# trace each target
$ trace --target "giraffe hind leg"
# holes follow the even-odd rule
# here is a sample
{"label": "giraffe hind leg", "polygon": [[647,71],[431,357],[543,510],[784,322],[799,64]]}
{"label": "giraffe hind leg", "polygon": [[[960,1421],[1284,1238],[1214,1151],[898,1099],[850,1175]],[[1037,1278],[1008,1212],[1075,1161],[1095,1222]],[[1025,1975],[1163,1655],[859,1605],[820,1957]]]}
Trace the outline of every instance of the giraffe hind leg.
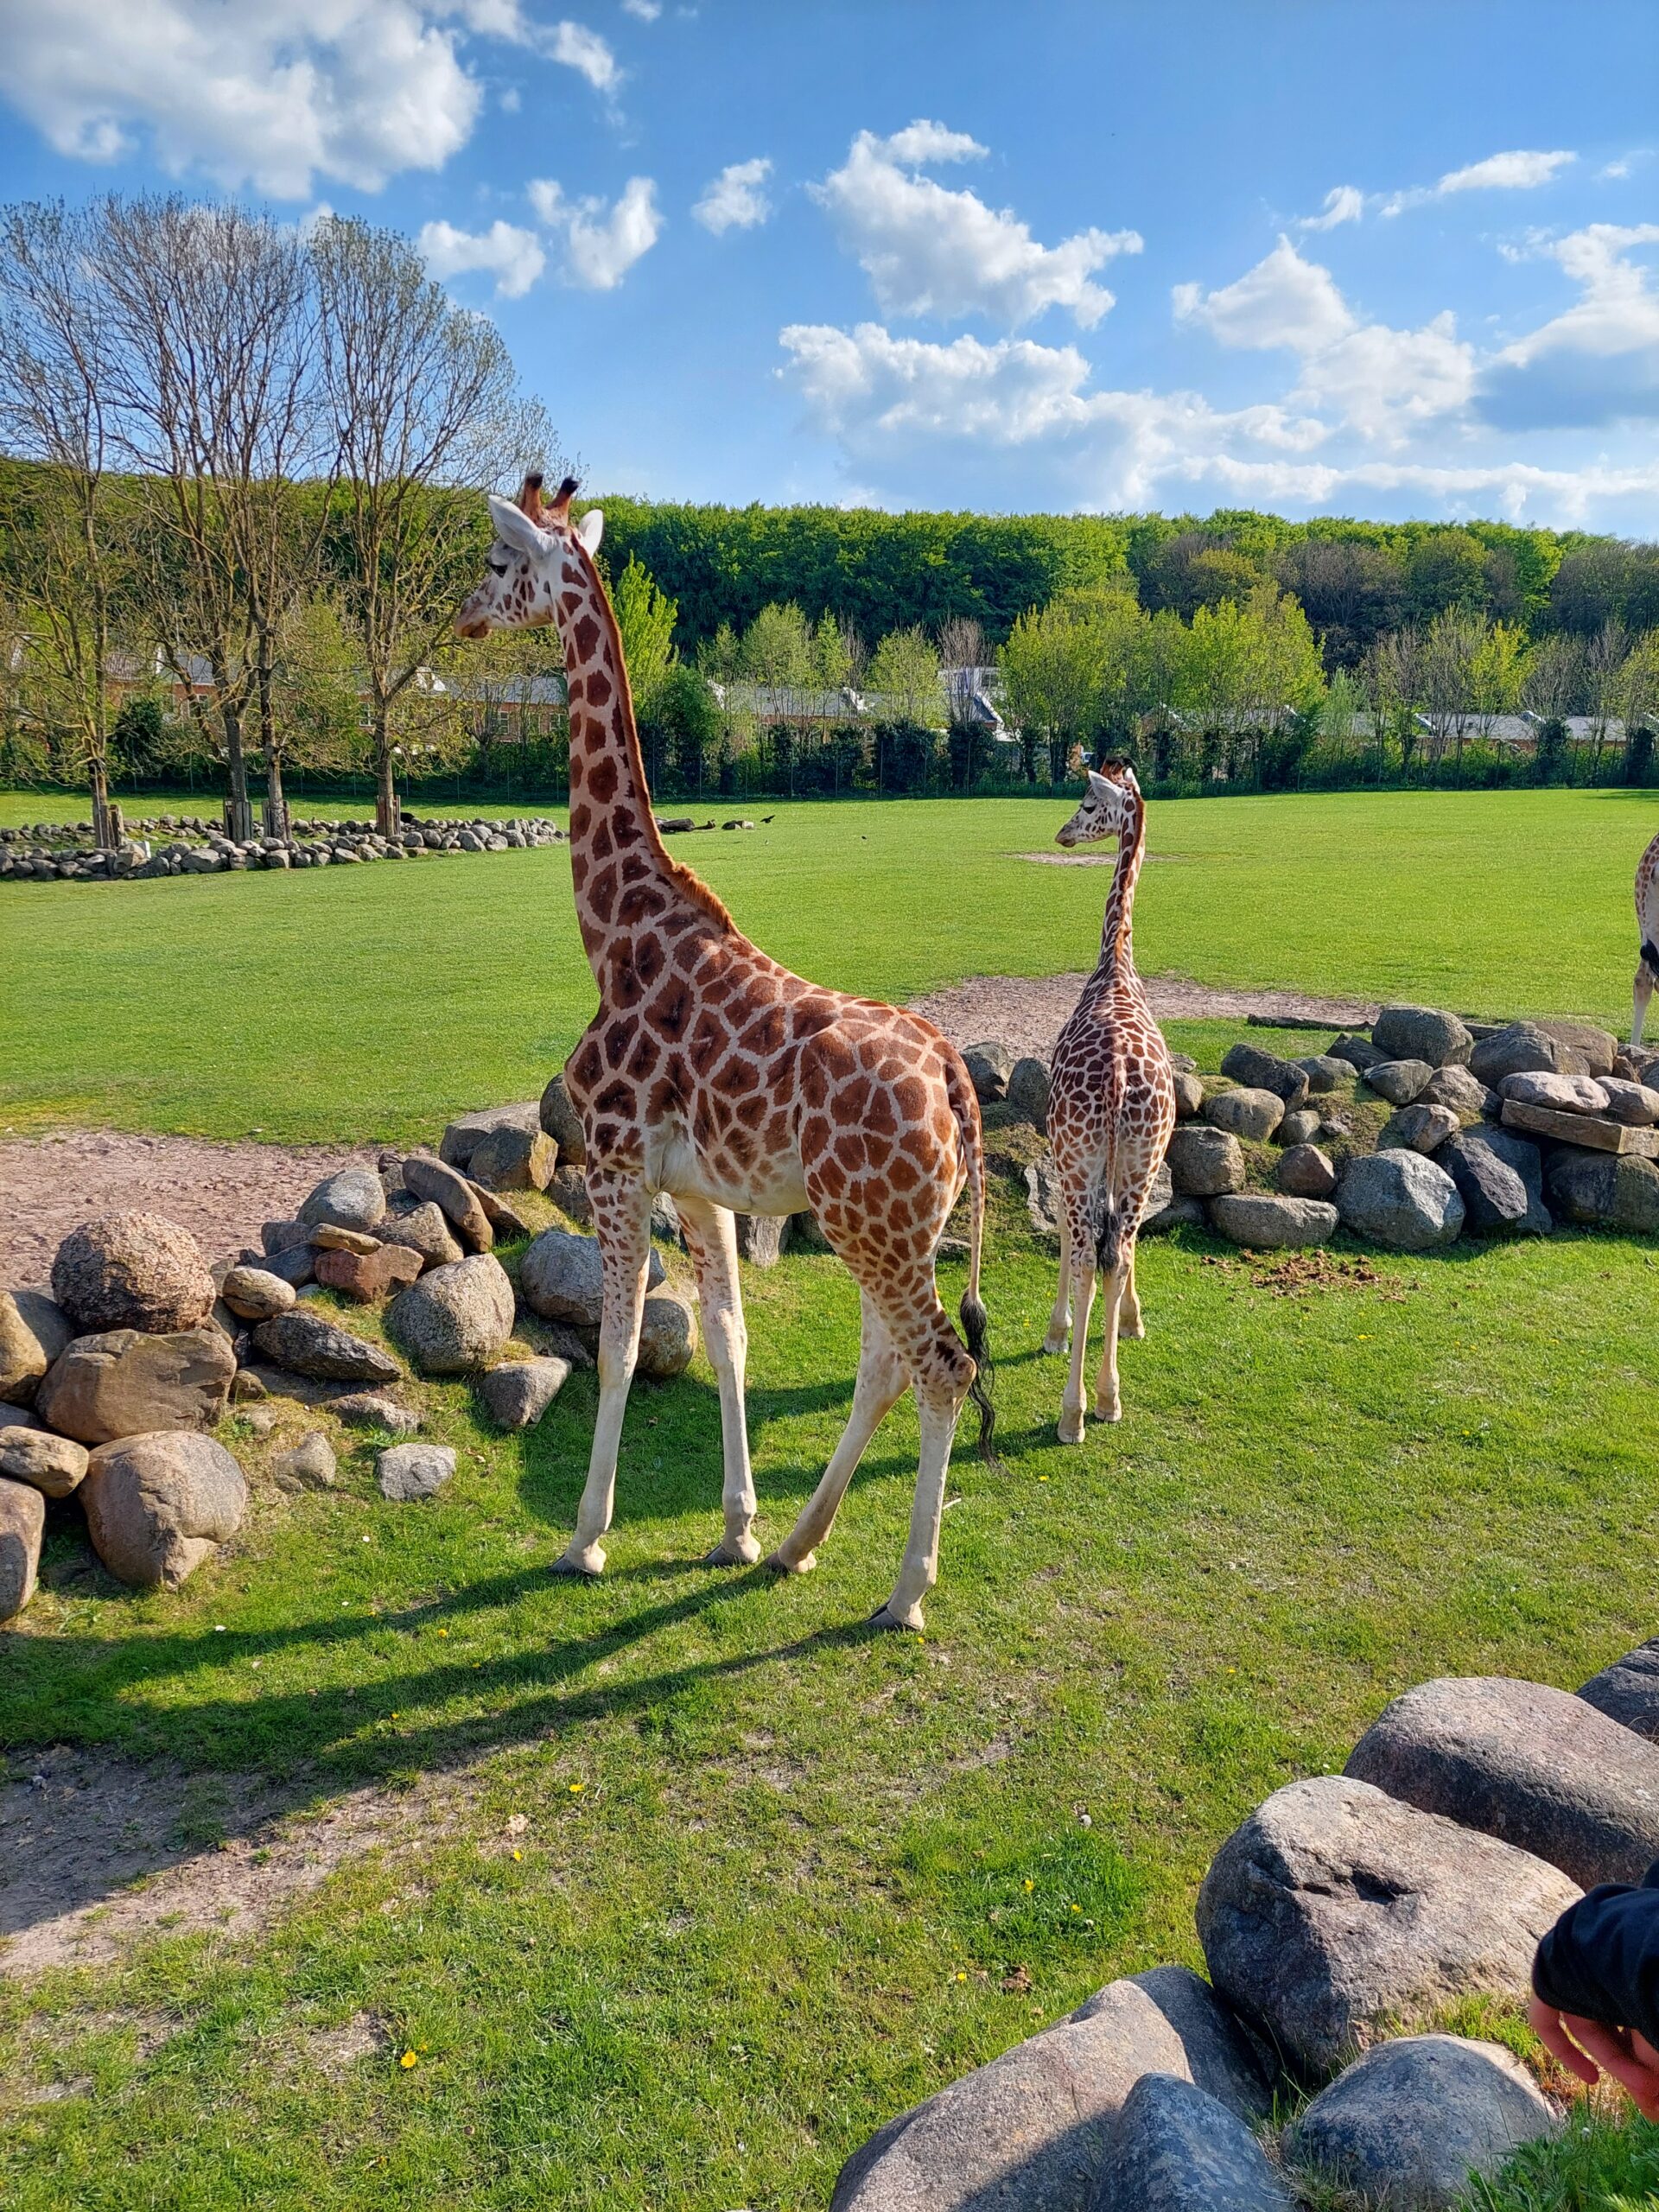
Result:
{"label": "giraffe hind leg", "polygon": [[1649,1001],[1654,989],[1656,971],[1659,969],[1659,959],[1650,967],[1648,957],[1648,947],[1645,944],[1634,978],[1633,993],[1633,1016],[1630,1042],[1633,1047],[1641,1044]]}
{"label": "giraffe hind leg", "polygon": [[700,1198],[680,1198],[676,1206],[696,1271],[704,1341],[718,1380],[722,1429],[722,1539],[704,1557],[709,1566],[748,1566],[760,1559],[760,1548],[753,1533],[757,1508],[747,1437],[745,1398],[747,1337],[742,1308],[734,1217],[728,1210]]}
{"label": "giraffe hind leg", "polygon": [[1071,1256],[1070,1235],[1067,1217],[1063,1213],[1060,1224],[1060,1249],[1056,1296],[1042,1349],[1046,1356],[1065,1355],[1071,1323]]}
{"label": "giraffe hind leg", "polygon": [[827,1537],[846,1491],[877,1427],[909,1385],[909,1374],[879,1309],[867,1291],[861,1294],[862,1317],[861,1350],[852,1410],[823,1475],[788,1535],[765,1562],[777,1573],[805,1573],[814,1567],[816,1548]]}
{"label": "giraffe hind leg", "polygon": [[1128,1248],[1127,1270],[1119,1309],[1119,1333],[1121,1337],[1134,1340],[1144,1339],[1146,1330],[1137,1291],[1135,1268],[1135,1246],[1132,1242]]}

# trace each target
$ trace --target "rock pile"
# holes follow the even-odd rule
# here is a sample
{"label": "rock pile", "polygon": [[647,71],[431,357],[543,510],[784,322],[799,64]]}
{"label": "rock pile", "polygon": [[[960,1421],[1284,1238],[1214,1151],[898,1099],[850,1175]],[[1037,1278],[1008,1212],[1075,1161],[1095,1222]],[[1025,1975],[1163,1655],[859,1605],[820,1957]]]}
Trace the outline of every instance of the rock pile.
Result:
{"label": "rock pile", "polygon": [[251,869],[289,869],[545,847],[567,841],[567,832],[547,817],[424,821],[405,813],[397,836],[382,838],[369,822],[289,818],[287,836],[232,840],[219,826],[196,817],[162,816],[135,821],[118,846],[101,849],[92,842],[91,825],[35,825],[27,830],[0,828],[0,880],[143,880],[166,875],[214,874]]}

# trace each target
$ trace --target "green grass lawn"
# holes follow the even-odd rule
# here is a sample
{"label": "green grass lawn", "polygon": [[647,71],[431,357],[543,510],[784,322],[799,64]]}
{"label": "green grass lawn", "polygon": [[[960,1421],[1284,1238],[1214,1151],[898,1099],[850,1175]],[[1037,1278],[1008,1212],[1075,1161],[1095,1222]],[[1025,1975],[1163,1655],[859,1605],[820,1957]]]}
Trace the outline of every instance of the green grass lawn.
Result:
{"label": "green grass lawn", "polygon": [[[1433,1672],[1502,1671],[1571,1686],[1652,1630],[1659,1498],[1650,1476],[1655,1255],[1631,1241],[1585,1236],[1388,1264],[1381,1281],[1281,1296],[1236,1255],[1192,1234],[1142,1249],[1148,1339],[1124,1350],[1125,1422],[1070,1452],[1052,1442],[1061,1369],[1037,1357],[1052,1278],[1001,1185],[991,1284],[1007,1475],[959,1454],[926,1637],[872,1637],[859,1624],[887,1589],[902,1546],[917,1439],[907,1406],[882,1431],[813,1576],[782,1585],[693,1564],[718,1529],[719,1419],[710,1370],[633,1394],[609,1574],[592,1588],[550,1578],[577,1497],[595,1401],[592,1376],[577,1375],[536,1433],[503,1440],[430,1387],[433,1432],[461,1447],[461,1472],[432,1505],[391,1507],[372,1491],[369,1445],[341,1434],[344,1490],[293,1500],[258,1478],[270,1448],[226,1425],[255,1479],[255,1504],[232,1553],[171,1597],[122,1592],[93,1569],[65,1510],[36,1604],[0,1649],[0,1737],[23,1772],[35,1746],[65,1741],[181,1763],[191,1834],[212,1829],[216,1776],[265,1772],[299,1803],[480,1762],[481,1781],[418,1854],[355,1859],[258,1939],[159,1935],[117,1967],[0,1987],[0,2195],[9,2208],[412,2207],[798,2208],[823,2204],[840,2160],[886,2118],[1071,2007],[1111,1975],[1196,1954],[1192,1899],[1214,1847],[1265,1794],[1293,1776],[1334,1769],[1389,1695]],[[833,1261],[798,1255],[749,1279],[753,1427],[765,1534],[786,1528],[844,1418],[857,1329],[853,1286]],[[331,2072],[311,2039],[367,2012],[385,2047]],[[1645,2140],[1622,2135],[1573,2152],[1630,2176]],[[1513,2212],[1609,2200],[1536,2192],[1491,2199]],[[92,2084],[54,2103],[24,2101],[52,2082]]]}
{"label": "green grass lawn", "polygon": [[[361,868],[173,880],[135,885],[0,885],[7,987],[0,1001],[0,1128],[69,1120],[232,1137],[348,1140],[425,1138],[455,1109],[536,1093],[591,1014],[594,991],[573,923],[567,852],[545,850]],[[1656,812],[1647,793],[1548,791],[1484,794],[1372,793],[1188,802],[1154,806],[1136,928],[1141,968],[1210,982],[1417,997],[1473,1014],[1576,1013],[1626,1025],[1635,948],[1630,882]],[[1093,965],[1106,881],[1099,869],[1034,867],[1018,855],[1049,844],[1067,809],[1053,802],[998,801],[779,805],[757,831],[676,841],[760,944],[798,969],[833,985],[899,1000],[976,973],[1039,974]],[[27,819],[40,795],[10,801]]]}

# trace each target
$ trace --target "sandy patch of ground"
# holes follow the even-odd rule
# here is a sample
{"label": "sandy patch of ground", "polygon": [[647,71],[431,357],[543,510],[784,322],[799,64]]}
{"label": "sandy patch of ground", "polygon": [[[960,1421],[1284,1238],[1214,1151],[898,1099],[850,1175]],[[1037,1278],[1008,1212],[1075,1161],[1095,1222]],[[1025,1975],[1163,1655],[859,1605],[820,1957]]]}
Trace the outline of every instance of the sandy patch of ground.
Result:
{"label": "sandy patch of ground", "polygon": [[[1074,973],[1044,978],[975,977],[949,989],[921,996],[910,1003],[960,1046],[994,1038],[1005,1041],[1018,1053],[1047,1058],[1088,977]],[[1333,1029],[1370,1025],[1376,1019],[1376,1005],[1287,991],[1208,987],[1178,978],[1142,978],[1158,1020],[1224,1019],[1243,1021],[1250,1014],[1284,1020],[1327,1022]]]}
{"label": "sandy patch of ground", "polygon": [[157,1212],[193,1231],[210,1261],[246,1244],[258,1245],[261,1222],[289,1217],[321,1178],[355,1160],[373,1164],[374,1149],[289,1148],[251,1143],[223,1145],[188,1138],[92,1130],[56,1132],[41,1138],[0,1141],[0,1285],[45,1285],[58,1243],[73,1227],[98,1213],[125,1208]]}

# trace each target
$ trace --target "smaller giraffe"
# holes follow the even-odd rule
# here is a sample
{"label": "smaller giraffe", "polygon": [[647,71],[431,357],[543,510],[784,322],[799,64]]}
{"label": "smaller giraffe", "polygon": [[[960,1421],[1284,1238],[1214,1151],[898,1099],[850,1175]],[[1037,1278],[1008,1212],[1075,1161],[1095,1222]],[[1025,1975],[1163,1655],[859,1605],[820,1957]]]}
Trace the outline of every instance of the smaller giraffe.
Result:
{"label": "smaller giraffe", "polygon": [[1104,913],[1100,960],[1058,1039],[1052,1058],[1048,1128],[1059,1187],[1061,1247],[1058,1291],[1043,1350],[1064,1354],[1071,1331],[1071,1354],[1058,1431],[1061,1442],[1079,1443],[1084,1433],[1083,1376],[1096,1268],[1104,1274],[1104,1344],[1095,1389],[1095,1414],[1108,1422],[1121,1418],[1116,1349],[1119,1332],[1138,1338],[1145,1334],[1135,1282],[1135,1240],[1151,1182],[1163,1159],[1176,1116],[1170,1056],[1134,965],[1131,932],[1133,898],[1146,847],[1146,803],[1128,766],[1109,765],[1104,773],[1090,772],[1088,793],[1056,841],[1067,848],[1116,836],[1120,849]]}
{"label": "smaller giraffe", "polygon": [[1649,1004],[1659,976],[1659,838],[1657,835],[1644,850],[1635,874],[1634,893],[1639,938],[1639,952],[1633,988],[1633,1015],[1630,1043],[1640,1046]]}

